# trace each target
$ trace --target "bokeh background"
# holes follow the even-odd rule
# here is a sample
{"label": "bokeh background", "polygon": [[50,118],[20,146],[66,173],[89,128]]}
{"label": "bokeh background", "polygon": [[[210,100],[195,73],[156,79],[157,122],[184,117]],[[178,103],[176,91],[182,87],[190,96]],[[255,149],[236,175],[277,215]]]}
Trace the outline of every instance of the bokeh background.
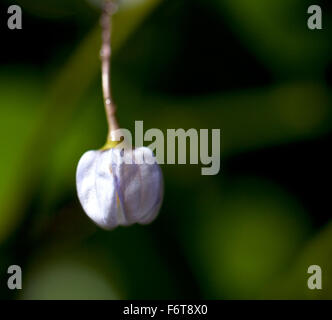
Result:
{"label": "bokeh background", "polygon": [[[79,158],[85,151],[99,148],[105,143],[106,125],[101,92],[99,50],[100,44],[99,9],[86,0],[0,0],[0,142],[0,297],[4,299],[158,299],[174,298],[245,299],[332,299],[331,155],[332,111],[331,2],[315,0],[323,9],[323,31],[310,31],[307,27],[307,10],[312,0],[124,0],[114,20],[112,74],[112,84],[121,126],[133,130],[135,120],[144,120],[144,129],[159,128],[165,132],[169,128],[220,128],[222,137],[221,173],[216,176],[201,176],[201,165],[164,165],[165,199],[159,218],[148,227],[136,226],[106,232],[96,227],[83,212],[76,197],[75,172]],[[23,8],[23,31],[7,30],[7,7],[16,3]],[[23,272],[23,290],[11,292],[7,287],[7,268],[13,264],[21,265]],[[310,291],[307,286],[308,267],[314,264],[321,266],[323,273],[323,290]]]}

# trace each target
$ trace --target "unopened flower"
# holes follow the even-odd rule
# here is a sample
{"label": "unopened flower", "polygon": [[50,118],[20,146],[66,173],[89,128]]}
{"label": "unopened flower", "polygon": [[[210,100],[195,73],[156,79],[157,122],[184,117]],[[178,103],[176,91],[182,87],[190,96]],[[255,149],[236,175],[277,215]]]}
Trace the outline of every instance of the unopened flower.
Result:
{"label": "unopened flower", "polygon": [[108,125],[108,134],[106,146],[102,149],[97,151],[87,151],[80,160],[77,168],[76,177],[77,193],[83,208],[88,216],[97,224],[106,229],[112,229],[120,225],[128,226],[135,223],[144,224],[150,223],[157,215],[163,199],[163,180],[161,170],[151,150],[144,147],[133,149],[126,147],[120,148],[121,144],[118,139],[113,139],[119,127],[115,114],[116,109],[111,95],[110,84],[111,27],[111,16],[115,11],[114,2],[110,0],[105,0],[103,4],[101,21],[102,33],[101,63],[102,67],[102,84],[105,108]]}
{"label": "unopened flower", "polygon": [[91,151],[86,152],[80,160],[77,168],[76,179],[78,196],[82,206],[89,217],[97,224],[106,229],[112,229],[120,225],[127,226],[135,223],[144,224],[150,223],[157,215],[161,205],[163,197],[163,181],[161,169],[157,163],[152,151],[144,147],[131,150],[123,150],[116,148],[112,148],[107,150]]}

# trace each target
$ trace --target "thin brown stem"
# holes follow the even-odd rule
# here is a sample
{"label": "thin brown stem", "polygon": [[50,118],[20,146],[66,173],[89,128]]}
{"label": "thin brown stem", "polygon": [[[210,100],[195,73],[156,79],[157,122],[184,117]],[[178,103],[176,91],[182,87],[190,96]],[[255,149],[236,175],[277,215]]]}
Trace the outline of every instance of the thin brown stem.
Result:
{"label": "thin brown stem", "polygon": [[112,15],[116,10],[116,4],[111,0],[105,0],[102,11],[101,21],[102,35],[101,59],[102,73],[102,84],[104,103],[108,125],[108,139],[111,140],[111,132],[120,128],[119,127],[115,114],[116,112],[116,107],[113,101],[111,90],[110,76],[111,56],[111,35],[112,19]]}

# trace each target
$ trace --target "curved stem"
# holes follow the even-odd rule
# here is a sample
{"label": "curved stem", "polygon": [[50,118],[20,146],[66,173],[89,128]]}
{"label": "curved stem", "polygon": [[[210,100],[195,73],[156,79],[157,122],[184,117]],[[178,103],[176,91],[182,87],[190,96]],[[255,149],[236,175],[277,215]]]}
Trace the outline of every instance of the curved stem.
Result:
{"label": "curved stem", "polygon": [[102,36],[101,59],[102,75],[102,84],[104,103],[108,125],[108,140],[111,140],[111,135],[112,131],[119,129],[119,126],[115,115],[116,111],[116,107],[113,101],[111,91],[110,76],[110,72],[111,44],[111,31],[112,23],[111,19],[112,15],[116,10],[116,4],[110,0],[106,0],[103,7],[102,12],[101,20]]}

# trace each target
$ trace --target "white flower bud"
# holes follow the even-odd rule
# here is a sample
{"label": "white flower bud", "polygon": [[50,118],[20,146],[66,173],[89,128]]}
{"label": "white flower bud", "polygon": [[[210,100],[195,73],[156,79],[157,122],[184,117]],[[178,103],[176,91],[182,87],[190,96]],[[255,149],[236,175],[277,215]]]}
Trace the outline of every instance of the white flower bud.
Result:
{"label": "white flower bud", "polygon": [[135,223],[144,224],[150,223],[157,215],[161,205],[163,197],[163,181],[161,169],[157,163],[152,151],[144,147],[131,150],[123,150],[116,148],[112,148],[107,150],[93,151],[86,152],[79,161],[76,174],[76,180],[78,196],[82,206],[89,217],[97,224],[103,228],[108,229],[112,229],[120,225],[128,226]]}

